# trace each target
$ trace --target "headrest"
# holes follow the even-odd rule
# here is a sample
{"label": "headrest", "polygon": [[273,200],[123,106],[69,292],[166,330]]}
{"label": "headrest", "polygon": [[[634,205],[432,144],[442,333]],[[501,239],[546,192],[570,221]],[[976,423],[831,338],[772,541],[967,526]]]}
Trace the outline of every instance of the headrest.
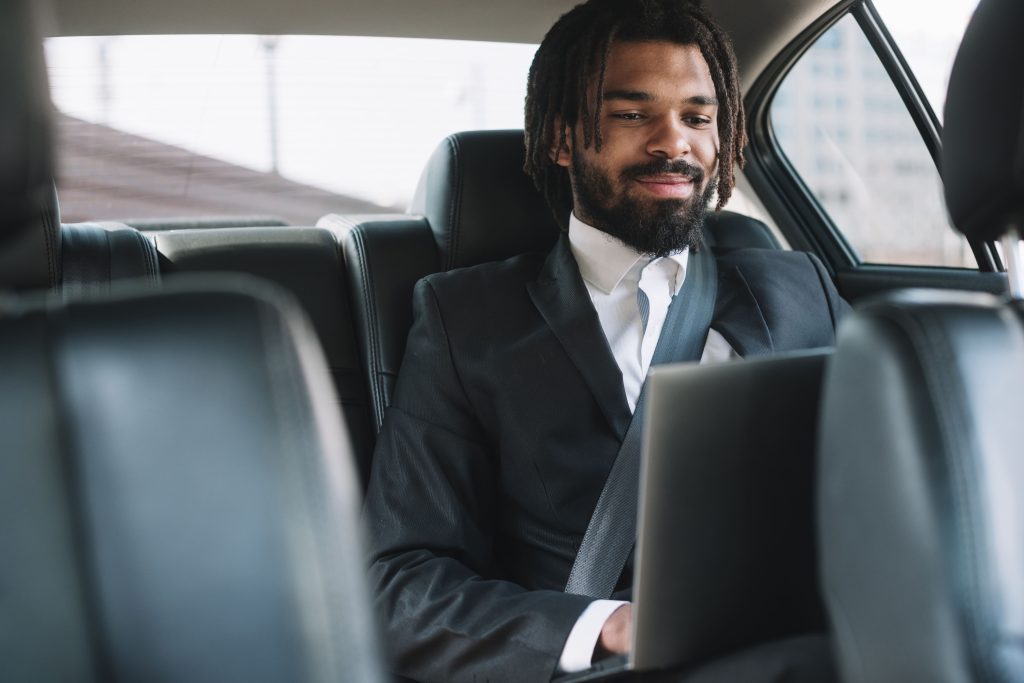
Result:
{"label": "headrest", "polygon": [[[409,213],[424,215],[430,226],[439,250],[441,267],[445,270],[505,259],[523,253],[549,250],[557,238],[560,228],[545,200],[522,169],[524,161],[523,130],[463,131],[447,137],[433,153],[421,177]],[[779,248],[779,243],[765,224],[747,216],[724,210],[708,213],[705,223],[710,244],[725,247]]]}
{"label": "headrest", "polygon": [[426,216],[441,254],[441,266],[445,270],[508,258],[517,254],[550,249],[560,233],[560,228],[546,202],[522,169],[525,157],[522,130],[460,132],[446,138],[432,155],[420,179],[410,212]]}
{"label": "headrest", "polygon": [[0,100],[0,289],[23,290],[53,288],[59,283],[60,245],[60,226],[53,180],[53,167],[51,153],[50,102],[41,42],[34,23],[32,3],[28,0],[9,0],[0,4],[0,90],[4,95]]}
{"label": "headrest", "polygon": [[942,169],[946,201],[954,225],[968,237],[981,240],[998,239],[1015,220],[1019,228],[1024,214],[1024,71],[1019,67],[1024,61],[1024,42],[1019,39],[1024,23],[1024,4],[1018,0],[981,0],[967,28],[952,70],[945,107],[943,138]]}
{"label": "headrest", "polygon": [[0,103],[0,245],[6,237],[24,229],[38,213],[52,187],[51,133],[49,124],[50,104],[41,40],[34,24],[32,4],[29,0],[7,0],[0,4],[0,89],[3,93]]}

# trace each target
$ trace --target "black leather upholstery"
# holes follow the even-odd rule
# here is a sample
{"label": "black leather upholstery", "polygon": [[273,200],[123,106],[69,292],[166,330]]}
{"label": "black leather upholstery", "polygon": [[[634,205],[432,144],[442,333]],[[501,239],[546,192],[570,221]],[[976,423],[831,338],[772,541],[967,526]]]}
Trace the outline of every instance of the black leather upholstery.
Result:
{"label": "black leather upholstery", "polygon": [[[0,194],[0,240],[6,240],[18,232],[25,224],[33,222],[40,206],[44,204],[50,178],[51,131],[46,123],[50,108],[49,93],[43,57],[37,46],[39,35],[32,30],[13,31],[8,29],[0,42],[0,82],[5,86],[0,102]],[[32,25],[33,3],[16,0],[12,0],[0,6],[0,25],[8,27],[26,27]]]}
{"label": "black leather upholstery", "polygon": [[319,225],[331,228],[341,235],[360,355],[370,391],[371,415],[374,433],[380,430],[384,412],[390,401],[412,320],[412,293],[415,283],[423,277],[439,270],[439,259],[429,226],[424,218],[409,216],[347,216],[331,215],[321,219]]}
{"label": "black leather upholstery", "polygon": [[65,248],[53,175],[51,140],[52,132],[48,123],[51,106],[43,56],[38,33],[27,27],[34,26],[33,15],[44,4],[10,0],[0,5],[0,26],[4,29],[0,47],[0,81],[3,85],[3,96],[0,100],[0,263],[0,289],[19,291],[58,289],[66,278],[70,295],[105,290],[112,279],[123,277],[156,279],[155,251],[124,228],[116,234],[103,235],[92,228],[73,229]]}
{"label": "black leather upholstery", "polygon": [[726,210],[721,210],[707,214],[705,222],[705,235],[708,242],[713,245],[726,248],[748,248],[781,249],[781,244],[769,227],[762,221],[746,215]]}
{"label": "black leather upholstery", "polygon": [[151,241],[139,231],[123,224],[103,222],[70,224],[63,225],[61,229],[62,259],[62,291],[66,297],[101,294],[108,292],[112,282],[129,278],[158,283],[160,275],[157,252]]}
{"label": "black leather upholstery", "polygon": [[0,5],[0,27],[5,27],[0,45],[0,81],[3,85],[3,95],[0,99],[0,288],[22,290],[53,287],[59,279],[55,265],[59,256],[59,225],[46,213],[52,193],[51,172],[51,134],[46,122],[50,106],[48,85],[37,33],[24,27],[31,26],[34,3],[12,0]]}
{"label": "black leather upholstery", "polygon": [[944,116],[942,172],[948,209],[956,227],[971,239],[992,240],[1003,234],[1007,224],[1013,221],[1020,230],[1024,224],[1024,74],[1024,42],[1019,38],[1024,25],[1024,2],[982,0],[973,15],[956,58],[950,78]]}
{"label": "black leather upholstery", "polygon": [[[895,295],[864,305],[842,324],[825,388],[820,443],[819,508],[823,580],[843,680],[851,683],[1003,681],[1024,681],[1024,460],[1020,459],[1024,430],[1017,407],[1024,378],[1024,325],[1020,303],[985,294],[918,290]],[[981,0],[961,47],[948,93],[943,162],[947,200],[957,227],[974,240],[1002,236],[1024,209],[1020,160],[1024,133],[1024,78],[1016,65],[1021,54],[1019,36],[1024,20],[1020,0]]]}
{"label": "black leather upholstery", "polygon": [[243,216],[219,216],[199,217],[122,219],[121,222],[142,231],[158,231],[212,229],[239,227],[283,227],[289,224],[284,220],[273,216],[251,215]]}
{"label": "black leather upholstery", "polygon": [[[401,360],[412,319],[411,299],[414,282],[430,273],[504,259],[523,253],[550,250],[561,231],[557,220],[522,169],[524,157],[523,131],[517,130],[459,132],[441,142],[422,174],[410,211],[412,216],[355,216],[327,215],[317,224],[337,232],[343,245],[356,315],[357,332],[370,387],[375,430],[379,430]],[[707,229],[710,242],[719,246],[779,248],[778,242],[763,222],[725,210],[708,216]]]}
{"label": "black leather upholstery", "polygon": [[823,411],[820,491],[824,581],[845,681],[1024,681],[1024,538],[1023,461],[1019,458],[1024,431],[1016,406],[1024,370],[1024,332],[1017,312],[988,294],[915,291],[861,308],[842,328],[828,379]]}
{"label": "black leather upholstery", "polygon": [[0,244],[0,283],[16,292],[42,289],[61,290],[66,297],[91,296],[109,291],[111,283],[119,280],[134,279],[155,283],[161,279],[156,248],[141,232],[125,224],[110,221],[85,223],[62,224],[55,184],[47,179],[41,198],[32,215],[14,238]]}
{"label": "black leather upholstery", "polygon": [[519,130],[462,132],[449,136],[435,150],[422,174],[409,213],[423,215],[431,228],[441,256],[441,269],[445,270],[504,259],[516,254],[549,250],[557,239],[560,229],[554,215],[522,169],[524,156],[523,132]]}
{"label": "black leather upholstery", "polygon": [[0,320],[0,431],[5,435],[0,471],[0,532],[5,560],[0,565],[0,654],[5,680],[381,681],[356,524],[359,490],[313,331],[290,298],[257,282],[226,285],[177,283],[159,295],[120,294],[106,301],[83,301],[62,307],[9,304]]}
{"label": "black leather upholstery", "polygon": [[353,316],[344,265],[335,236],[328,230],[316,228],[286,227],[240,228],[212,228],[149,233],[161,255],[163,272],[169,275],[205,272],[243,273],[267,279],[289,290],[299,301],[312,321],[326,355],[328,366],[353,445],[363,483],[368,479],[372,441],[366,385],[352,323]]}

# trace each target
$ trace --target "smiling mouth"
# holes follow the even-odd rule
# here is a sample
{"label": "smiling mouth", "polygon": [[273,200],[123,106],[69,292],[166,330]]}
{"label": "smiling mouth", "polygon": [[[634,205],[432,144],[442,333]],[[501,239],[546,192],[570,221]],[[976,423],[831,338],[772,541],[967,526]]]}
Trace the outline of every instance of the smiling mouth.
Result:
{"label": "smiling mouth", "polygon": [[670,198],[680,198],[684,199],[692,196],[694,189],[694,181],[692,177],[674,174],[643,176],[632,179],[637,183],[647,192],[659,197]]}

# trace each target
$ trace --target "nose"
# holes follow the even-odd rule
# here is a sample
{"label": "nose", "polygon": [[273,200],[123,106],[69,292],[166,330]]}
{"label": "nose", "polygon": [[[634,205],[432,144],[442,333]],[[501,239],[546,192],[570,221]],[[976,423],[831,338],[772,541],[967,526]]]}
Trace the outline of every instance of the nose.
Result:
{"label": "nose", "polygon": [[670,159],[676,159],[684,156],[690,152],[691,147],[686,126],[676,116],[665,116],[652,131],[647,146],[648,154]]}

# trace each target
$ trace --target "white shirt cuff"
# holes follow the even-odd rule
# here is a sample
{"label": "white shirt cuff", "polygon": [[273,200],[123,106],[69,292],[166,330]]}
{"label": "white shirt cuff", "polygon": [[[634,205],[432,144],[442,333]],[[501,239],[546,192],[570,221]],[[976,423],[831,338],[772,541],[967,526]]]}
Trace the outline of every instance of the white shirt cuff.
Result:
{"label": "white shirt cuff", "polygon": [[569,634],[558,664],[558,670],[563,673],[571,673],[584,670],[591,666],[593,653],[598,642],[603,625],[615,610],[627,603],[623,601],[611,600],[596,600],[588,605],[577,620]]}

